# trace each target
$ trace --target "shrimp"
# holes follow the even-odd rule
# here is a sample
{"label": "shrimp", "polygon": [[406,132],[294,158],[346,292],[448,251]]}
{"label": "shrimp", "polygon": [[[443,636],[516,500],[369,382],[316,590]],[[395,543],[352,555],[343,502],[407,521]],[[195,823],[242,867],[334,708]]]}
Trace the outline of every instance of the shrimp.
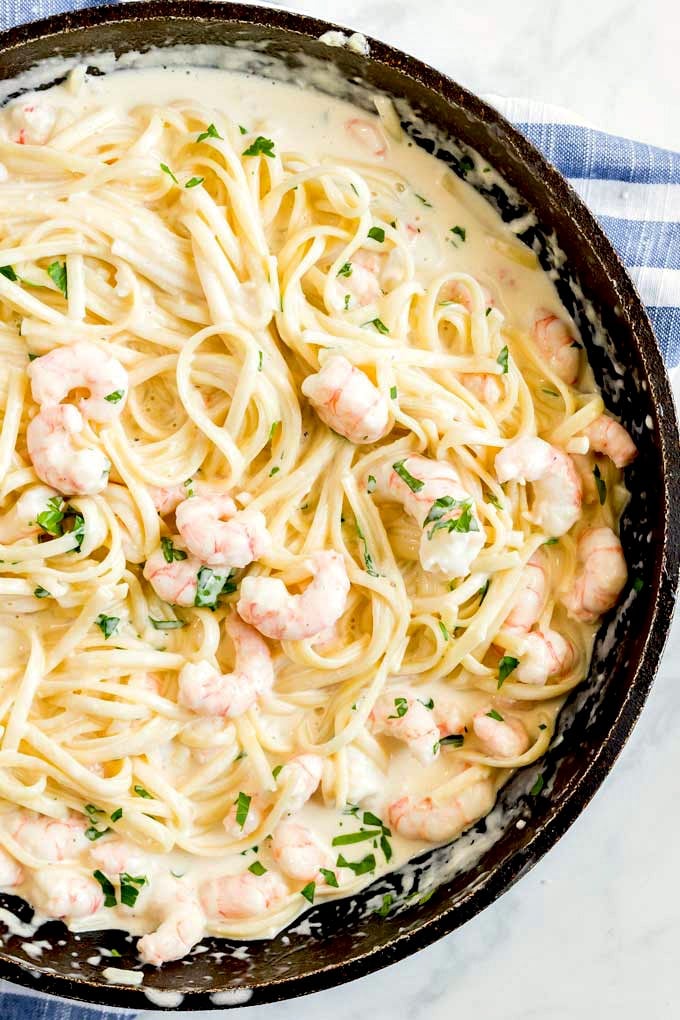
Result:
{"label": "shrimp", "polygon": [[120,874],[124,872],[131,874],[138,874],[145,863],[146,857],[139,847],[123,839],[115,838],[96,843],[92,846],[90,857],[96,866],[108,874]]}
{"label": "shrimp", "polygon": [[18,132],[13,140],[19,144],[38,145],[45,144],[52,133],[56,119],[56,110],[51,106],[46,104],[36,105],[32,104],[22,105],[18,103],[11,107],[11,117],[12,129]]}
{"label": "shrimp", "polygon": [[[477,310],[481,312],[494,306],[493,297],[489,289],[478,281],[468,277],[467,279],[453,279],[444,284],[439,295],[441,301],[447,303],[452,302],[462,305],[470,314]],[[477,287],[481,292],[483,303],[481,305],[475,301]]]}
{"label": "shrimp", "polygon": [[550,536],[558,537],[566,533],[573,525],[580,515],[582,500],[582,485],[577,471],[569,455],[537,437],[524,436],[511,442],[496,456],[495,463],[496,476],[501,484],[513,480],[522,484],[533,483],[534,499],[530,519]]}
{"label": "shrimp", "polygon": [[43,482],[66,495],[92,495],[102,491],[107,484],[111,464],[99,449],[79,448],[73,440],[84,428],[83,417],[74,406],[66,404],[43,408],[28,424],[26,435],[28,453],[36,473]]}
{"label": "shrimp", "polygon": [[331,870],[334,861],[329,848],[324,846],[309,828],[294,821],[282,821],[277,827],[272,838],[271,848],[273,856],[283,873],[291,879],[304,882],[317,881],[320,877],[320,868]]}
{"label": "shrimp", "polygon": [[60,405],[71,392],[84,389],[89,391],[89,397],[80,397],[76,403],[83,417],[102,423],[109,422],[119,416],[123,409],[128,389],[128,377],[126,371],[117,359],[110,355],[104,347],[87,342],[78,342],[72,345],[56,348],[29,364],[27,371],[30,379],[33,398],[42,408]]}
{"label": "shrimp", "polygon": [[530,746],[530,738],[522,722],[517,719],[506,716],[497,717],[502,715],[495,710],[493,715],[487,710],[475,713],[472,720],[472,726],[475,734],[481,742],[484,752],[493,757],[510,759],[521,756]]}
{"label": "shrimp", "polygon": [[376,471],[377,492],[385,498],[401,502],[406,510],[424,530],[420,542],[420,561],[424,571],[440,571],[450,578],[468,576],[471,565],[485,544],[485,532],[475,513],[474,500],[463,487],[456,469],[446,462],[431,460],[415,454],[392,465],[384,465]]}
{"label": "shrimp", "polygon": [[176,508],[176,521],[178,530],[188,550],[205,564],[212,567],[242,568],[259,559],[270,551],[272,543],[264,515],[260,511],[247,509],[239,511],[231,498],[225,494],[206,496],[193,496],[182,501]]}
{"label": "shrimp", "polygon": [[570,616],[584,622],[594,622],[616,604],[619,595],[627,581],[627,567],[620,541],[614,532],[608,527],[599,527],[586,530],[579,538],[578,547],[579,570],[571,589],[562,600]]}
{"label": "shrimp", "polygon": [[289,792],[288,813],[293,814],[300,810],[303,806],[314,794],[321,780],[323,768],[323,757],[312,753],[305,753],[292,758],[283,766],[278,778],[279,785],[289,785]]}
{"label": "shrimp", "polygon": [[104,899],[101,887],[95,879],[84,875],[72,868],[54,866],[48,869],[33,873],[31,877],[31,901],[40,913],[52,918],[61,919],[85,918],[94,915],[103,907]]}
{"label": "shrimp", "polygon": [[422,840],[433,843],[441,843],[450,841],[472,825],[492,809],[495,799],[495,791],[492,783],[488,780],[479,780],[463,789],[454,796],[446,797],[440,804],[430,796],[415,802],[410,796],[403,797],[391,804],[388,811],[390,825],[404,838],[414,840]]}
{"label": "shrimp", "polygon": [[354,443],[373,443],[384,437],[389,430],[389,403],[364,372],[354,366],[342,355],[335,355],[326,359],[318,373],[309,376],[302,382],[301,391],[309,400],[318,415],[327,426]]}
{"label": "shrimp", "polygon": [[33,485],[23,491],[12,508],[0,519],[0,542],[7,543],[28,537],[43,530],[37,520],[38,515],[48,509],[48,501],[59,495],[55,489],[42,485]]}
{"label": "shrimp", "polygon": [[71,815],[67,820],[59,820],[30,811],[22,811],[15,816],[10,825],[9,831],[19,845],[38,859],[53,862],[75,859],[85,849],[91,845],[85,836],[86,823],[82,816]]}
{"label": "shrimp", "polygon": [[200,941],[205,932],[205,916],[194,891],[175,880],[167,880],[157,891],[157,902],[161,903],[160,915],[161,919],[158,929],[141,937],[137,944],[137,950],[140,960],[144,963],[158,967],[167,962],[182,959]]}
{"label": "shrimp", "polygon": [[248,837],[259,827],[263,819],[262,804],[261,798],[256,795],[251,797],[246,816],[242,824],[237,820],[238,798],[234,803],[223,819],[223,826],[228,836],[235,841]]}
{"label": "shrimp", "polygon": [[0,888],[11,888],[20,885],[24,879],[24,873],[23,869],[20,865],[4,848],[0,847]]}
{"label": "shrimp", "polygon": [[606,415],[602,414],[595,419],[585,431],[590,443],[590,447],[594,452],[603,454],[609,457],[617,468],[621,469],[629,465],[637,456],[638,451],[632,439],[626,429],[618,422]]}
{"label": "shrimp", "polygon": [[503,396],[503,385],[499,376],[491,374],[475,373],[469,373],[461,375],[460,379],[464,387],[467,389],[482,403],[492,406],[500,402]]}
{"label": "shrimp", "polygon": [[373,733],[384,733],[393,738],[404,742],[410,751],[423,766],[429,765],[437,756],[439,752],[440,731],[434,715],[422,702],[405,693],[395,690],[388,693],[383,693],[377,700],[369,716],[369,725]]}
{"label": "shrimp", "polygon": [[543,631],[533,631],[525,637],[525,648],[513,677],[523,683],[542,685],[551,677],[564,675],[571,670],[576,660],[576,653],[573,643],[554,630],[548,628]]}
{"label": "shrimp", "polygon": [[546,309],[538,309],[531,331],[532,338],[539,352],[554,373],[566,383],[573,384],[577,379],[580,369],[580,345],[575,339],[564,322]]}
{"label": "shrimp", "polygon": [[242,580],[237,610],[242,619],[256,628],[264,635],[273,639],[294,641],[317,636],[337,621],[345,611],[350,585],[342,555],[333,551],[322,551],[312,555],[306,563],[314,579],[301,595],[291,595],[279,578],[247,576]]}
{"label": "shrimp", "polygon": [[442,738],[455,734],[461,734],[465,730],[466,718],[460,705],[454,695],[441,694],[436,697],[432,711],[439,733]]}
{"label": "shrimp", "polygon": [[233,672],[221,675],[207,660],[186,664],[179,673],[179,703],[200,715],[237,717],[244,714],[255,702],[259,694],[271,689],[274,681],[274,673],[269,648],[257,631],[232,614],[225,627],[235,646],[235,664]]}
{"label": "shrimp", "polygon": [[523,569],[518,587],[516,591],[513,606],[503,623],[503,628],[523,633],[527,633],[538,620],[545,606],[547,590],[545,558],[539,549],[529,560]]}
{"label": "shrimp", "polygon": [[258,876],[248,871],[238,875],[228,875],[208,880],[202,883],[199,892],[201,904],[208,917],[212,919],[239,919],[260,916],[283,901],[289,894],[288,887],[280,875],[270,869],[265,874]]}
{"label": "shrimp", "polygon": [[387,151],[387,141],[378,126],[363,118],[354,117],[347,120],[344,126],[346,131],[357,145],[371,153],[376,158],[383,159]]}
{"label": "shrimp", "polygon": [[160,549],[153,552],[147,560],[143,570],[143,576],[151,584],[159,598],[171,604],[187,607],[195,605],[198,583],[198,573],[202,565],[196,557],[185,554],[186,558],[177,560],[177,542],[172,542],[172,561],[168,562],[164,551]]}
{"label": "shrimp", "polygon": [[377,767],[369,756],[351,744],[346,750],[347,782],[347,802],[353,804],[360,804],[365,800],[379,792],[384,784],[384,775]]}

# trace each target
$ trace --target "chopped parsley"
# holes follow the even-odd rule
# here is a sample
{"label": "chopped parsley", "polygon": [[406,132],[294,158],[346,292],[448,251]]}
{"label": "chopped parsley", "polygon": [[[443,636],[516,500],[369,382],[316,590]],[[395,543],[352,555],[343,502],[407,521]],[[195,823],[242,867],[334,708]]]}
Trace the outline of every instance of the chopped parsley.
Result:
{"label": "chopped parsley", "polygon": [[390,386],[390,398],[394,400],[397,399],[398,394],[398,390],[396,386],[392,386],[391,388]]}
{"label": "chopped parsley", "polygon": [[105,396],[104,398],[107,402],[115,404],[119,402],[124,396],[125,390],[117,390]]}
{"label": "chopped parsley", "polygon": [[382,835],[382,828],[375,830],[362,830],[357,832],[340,835],[333,838],[332,842],[332,846],[339,846],[350,845],[372,839],[376,839]]}
{"label": "chopped parsley", "polygon": [[248,133],[248,129],[242,125],[239,125],[239,130],[241,135],[244,135]]}
{"label": "chopped parsley", "polygon": [[396,697],[394,700],[395,714],[388,716],[388,719],[401,718],[408,712],[408,702],[406,698],[402,697]]}
{"label": "chopped parsley", "polygon": [[99,870],[93,872],[93,876],[99,884],[104,895],[104,906],[109,907],[115,907],[117,904],[115,889],[113,885],[106,875]]}
{"label": "chopped parsley", "polygon": [[371,853],[358,862],[348,862],[341,853],[337,859],[336,866],[351,869],[357,877],[375,870],[376,864],[375,856]]}
{"label": "chopped parsley", "polygon": [[51,593],[42,586],[39,586],[34,589],[34,597],[41,599],[51,597]]}
{"label": "chopped parsley", "polygon": [[490,585],[490,579],[487,579],[484,585],[478,590],[477,594],[479,598],[479,605],[481,606],[485,599],[489,589]]}
{"label": "chopped parsley", "polygon": [[230,581],[231,572],[226,573],[215,571],[205,565],[199,569],[197,576],[197,586],[194,604],[197,607],[215,608],[220,594],[231,594],[236,590],[236,586]]}
{"label": "chopped parsley", "polygon": [[210,123],[205,131],[201,132],[198,136],[196,140],[197,143],[201,142],[208,138],[216,138],[222,140],[224,139],[219,133],[217,129],[213,123]]}
{"label": "chopped parsley", "polygon": [[314,881],[310,881],[300,892],[301,894],[309,903],[314,903],[315,890],[316,886]]}
{"label": "chopped parsley", "polygon": [[150,793],[146,789],[140,785],[135,785],[133,788],[134,793],[140,797],[144,799],[154,799]]}
{"label": "chopped parsley", "polygon": [[431,696],[427,702],[421,700],[423,699],[418,699],[425,708],[429,710],[433,710],[434,706],[434,702]]}
{"label": "chopped parsley", "polygon": [[147,878],[143,876],[134,877],[126,873],[120,874],[120,893],[121,903],[129,907],[134,907],[142,887],[147,883]]}
{"label": "chopped parsley", "polygon": [[530,795],[535,797],[539,795],[542,790],[544,786],[544,778],[542,774],[539,774],[536,779],[530,791]]}
{"label": "chopped parsley", "polygon": [[323,877],[327,885],[334,888],[338,888],[339,884],[337,878],[334,872],[328,869],[320,868],[319,871]]}
{"label": "chopped parsley", "polygon": [[644,581],[640,577],[636,577],[633,582],[632,586],[634,591],[637,593],[643,589],[644,585]]}
{"label": "chopped parsley", "polygon": [[47,271],[48,275],[65,297],[68,297],[68,287],[67,268],[64,262],[55,261],[48,266]]}
{"label": "chopped parsley", "polygon": [[120,807],[116,809],[112,813],[110,817],[112,822],[118,822],[123,815],[123,809],[124,808]]}
{"label": "chopped parsley", "polygon": [[383,243],[385,239],[385,232],[383,228],[376,226],[374,226],[369,229],[367,236],[372,239],[379,243]]}
{"label": "chopped parsley", "polygon": [[47,509],[37,515],[37,522],[43,530],[53,535],[58,536],[62,534],[61,522],[63,521],[65,515],[62,510],[63,504],[61,497],[55,496],[47,500]]}
{"label": "chopped parsley", "polygon": [[441,746],[446,746],[461,747],[464,742],[464,735],[460,734],[450,734],[438,741]]}
{"label": "chopped parsley", "polygon": [[474,169],[474,163],[472,159],[467,155],[463,155],[458,162],[458,168],[461,174],[465,178],[468,172]]}
{"label": "chopped parsley", "polygon": [[393,903],[393,898],[391,894],[385,894],[382,899],[382,904],[375,912],[384,918],[388,915],[390,910]]}
{"label": "chopped parsley", "polygon": [[499,663],[499,673],[497,685],[497,689],[500,689],[507,678],[516,668],[519,664],[519,660],[517,658],[510,656],[503,656]]}
{"label": "chopped parsley", "polygon": [[454,501],[457,507],[462,507],[461,513],[456,517],[447,520],[437,519],[428,533],[428,539],[431,540],[436,532],[440,530],[444,530],[448,533],[467,533],[479,531],[479,526],[473,513],[471,500]]}
{"label": "chopped parsley", "polygon": [[269,477],[273,477],[275,475],[280,472],[280,467],[276,466],[274,467],[273,467],[269,473]]}
{"label": "chopped parsley", "polygon": [[448,641],[450,638],[450,634],[445,624],[442,620],[438,620],[438,625],[444,639],[444,640]]}
{"label": "chopped parsley", "polygon": [[604,505],[607,495],[607,488],[606,483],[603,479],[598,465],[596,465],[593,470],[594,477],[600,505]]}
{"label": "chopped parsley", "polygon": [[389,328],[383,323],[381,319],[376,317],[372,320],[370,320],[363,324],[363,328],[373,325],[377,331],[382,334],[385,335],[389,334]]}
{"label": "chopped parsley", "polygon": [[358,521],[356,521],[356,528],[358,537],[361,542],[363,542],[364,548],[363,556],[366,570],[370,576],[378,577],[379,575],[375,567],[373,558],[368,549],[366,538],[360,526]]}
{"label": "chopped parsley", "polygon": [[195,495],[193,487],[193,479],[189,478],[183,482],[183,486],[187,491],[187,496],[192,497]]}
{"label": "chopped parsley", "polygon": [[487,716],[495,721],[502,722],[504,721],[503,717],[496,709],[492,709],[486,713]]}
{"label": "chopped parsley", "polygon": [[545,546],[552,546],[558,543],[559,539],[556,537],[551,537],[542,544]]}
{"label": "chopped parsley", "polygon": [[497,509],[503,511],[503,506],[495,495],[495,494],[490,492],[488,495],[488,502],[492,504]]}
{"label": "chopped parsley", "polygon": [[417,493],[423,489],[425,483],[423,481],[412,476],[405,466],[405,460],[401,460],[393,464],[392,467],[398,476],[402,479],[412,492]]}
{"label": "chopped parsley", "polygon": [[167,631],[176,629],[180,629],[186,626],[186,622],[182,620],[160,620],[149,617],[149,620],[154,629],[161,631]]}
{"label": "chopped parsley", "polygon": [[272,423],[270,430],[268,438],[270,442],[273,440],[276,431],[281,424],[281,420],[277,420]]}
{"label": "chopped parsley", "polygon": [[274,779],[277,779],[283,767],[283,765],[281,764],[277,764],[272,770],[272,775]]}
{"label": "chopped parsley", "polygon": [[243,155],[248,156],[255,156],[262,155],[271,158],[275,158],[274,141],[262,136],[258,136],[251,144],[250,146],[243,151]]}
{"label": "chopped parsley", "polygon": [[255,875],[259,877],[267,872],[267,868],[265,868],[259,860],[255,860],[248,868],[248,871]]}
{"label": "chopped parsley", "polygon": [[184,185],[185,189],[190,189],[200,185],[205,181],[204,177],[193,177],[188,181]]}
{"label": "chopped parsley", "polygon": [[168,175],[175,184],[179,186],[179,181],[167,164],[161,162],[160,167],[161,171]]}
{"label": "chopped parsley", "polygon": [[245,823],[249,812],[251,801],[251,797],[240,791],[235,802],[236,808],[236,821],[240,828],[243,829]]}
{"label": "chopped parsley", "polygon": [[102,632],[105,639],[108,639],[116,630],[120,622],[120,618],[103,614],[99,614],[96,619],[95,622]]}
{"label": "chopped parsley", "polygon": [[182,561],[187,559],[187,554],[185,551],[175,548],[171,539],[167,536],[161,538],[160,542],[163,555],[166,562],[171,563],[174,561]]}
{"label": "chopped parsley", "polygon": [[12,266],[4,266],[0,268],[0,274],[7,279],[12,282],[16,282],[18,279],[17,275]]}
{"label": "chopped parsley", "polygon": [[451,228],[450,232],[459,237],[464,243],[466,239],[466,229],[458,225]]}
{"label": "chopped parsley", "polygon": [[349,307],[351,296],[350,294],[346,294],[344,297],[344,310],[347,311],[349,310]]}
{"label": "chopped parsley", "polygon": [[258,355],[258,371],[261,372],[263,367],[263,354],[262,350],[259,350]]}
{"label": "chopped parsley", "polygon": [[502,374],[508,374],[508,358],[509,354],[507,344],[501,350],[496,360],[502,369]]}
{"label": "chopped parsley", "polygon": [[432,204],[423,196],[417,193],[414,193],[415,196],[425,207],[432,208]]}
{"label": "chopped parsley", "polygon": [[342,267],[338,271],[337,276],[346,277],[350,277],[352,273],[352,266],[351,262],[345,262]]}
{"label": "chopped parsley", "polygon": [[375,491],[377,483],[376,479],[373,475],[369,475],[367,481],[367,491],[370,495]]}

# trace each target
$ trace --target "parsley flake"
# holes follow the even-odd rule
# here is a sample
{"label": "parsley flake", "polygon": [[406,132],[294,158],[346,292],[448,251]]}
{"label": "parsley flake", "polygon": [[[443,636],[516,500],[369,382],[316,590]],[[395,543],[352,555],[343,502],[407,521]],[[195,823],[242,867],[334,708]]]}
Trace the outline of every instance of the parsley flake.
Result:
{"label": "parsley flake", "polygon": [[542,774],[539,774],[536,779],[530,791],[530,795],[535,797],[539,795],[542,790],[544,786],[544,778]]}
{"label": "parsley flake", "polygon": [[257,136],[250,146],[244,150],[242,154],[246,156],[255,156],[262,155],[271,158],[275,158],[274,141],[262,136]]}
{"label": "parsley flake", "polygon": [[240,828],[243,829],[245,823],[249,812],[251,801],[251,797],[242,792],[239,792],[237,799],[234,803],[236,804],[236,821]]}
{"label": "parsley flake", "polygon": [[395,714],[388,716],[388,719],[401,718],[408,712],[408,702],[406,698],[402,697],[396,697],[394,700],[395,710]]}
{"label": "parsley flake", "polygon": [[385,239],[385,232],[383,228],[376,226],[374,226],[369,229],[367,236],[372,239],[379,243],[383,243]]}
{"label": "parsley flake", "polygon": [[97,881],[102,889],[104,896],[104,906],[109,908],[117,905],[115,890],[114,886],[105,874],[99,870],[93,871],[93,876]]}
{"label": "parsley flake", "polygon": [[110,393],[103,398],[108,402],[115,404],[119,402],[123,398],[125,394],[125,390],[118,390]]}
{"label": "parsley flake", "polygon": [[412,476],[405,466],[405,460],[401,460],[393,464],[392,467],[396,474],[402,479],[412,492],[417,493],[425,486],[423,481]]}
{"label": "parsley flake", "polygon": [[96,619],[95,622],[102,632],[106,640],[116,631],[121,618],[107,616],[104,614],[99,614]]}
{"label": "parsley flake", "polygon": [[465,242],[466,238],[466,229],[458,225],[451,228],[450,232],[460,237],[461,241]]}
{"label": "parsley flake", "polygon": [[345,262],[341,268],[338,271],[336,275],[343,277],[350,277],[352,273],[352,266],[351,262]]}
{"label": "parsley flake", "polygon": [[175,184],[179,186],[179,181],[167,164],[161,162],[160,167],[161,171],[168,175]]}
{"label": "parsley flake", "polygon": [[506,344],[501,350],[496,360],[502,369],[502,374],[508,374],[508,362],[509,352]]}
{"label": "parsley flake", "polygon": [[55,261],[48,266],[47,274],[66,298],[68,295],[68,283],[67,268],[64,262]]}
{"label": "parsley flake", "polygon": [[171,563],[174,561],[182,561],[187,559],[187,553],[184,551],[175,547],[172,541],[169,537],[165,536],[166,537],[161,537],[160,542],[163,555],[164,558],[167,563]]}
{"label": "parsley flake", "polygon": [[205,131],[201,132],[198,136],[196,140],[197,143],[201,142],[208,138],[216,138],[222,140],[224,139],[219,133],[217,129],[213,123],[210,123]]}
{"label": "parsley flake", "polygon": [[510,656],[503,656],[499,663],[499,673],[497,685],[497,689],[500,689],[507,678],[516,668],[519,664],[519,660],[517,658]]}
{"label": "parsley flake", "polygon": [[606,483],[603,479],[598,465],[596,465],[593,470],[594,477],[600,505],[604,505],[607,497],[607,488]]}

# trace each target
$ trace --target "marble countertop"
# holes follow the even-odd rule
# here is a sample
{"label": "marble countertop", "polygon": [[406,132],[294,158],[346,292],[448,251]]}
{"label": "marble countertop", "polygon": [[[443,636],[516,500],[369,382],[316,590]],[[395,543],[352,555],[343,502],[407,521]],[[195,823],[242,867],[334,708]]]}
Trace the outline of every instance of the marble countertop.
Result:
{"label": "marble countertop", "polygon": [[[507,894],[463,928],[424,951],[388,969],[340,988],[281,1004],[228,1012],[233,1020],[340,1020],[361,1016],[377,1020],[444,1020],[473,1012],[484,1020],[638,1020],[667,1020],[678,1013],[677,950],[680,937],[677,848],[680,838],[680,796],[677,735],[680,730],[680,619],[678,615],[656,684],[641,720],[615,768],[586,811],[551,852]],[[398,0],[302,0],[278,4],[350,25],[419,56],[478,92],[529,96],[569,107],[598,127],[671,148],[680,148],[680,78],[677,67],[678,0],[596,0],[418,0],[417,4]],[[228,1014],[163,1013],[198,1020]]]}

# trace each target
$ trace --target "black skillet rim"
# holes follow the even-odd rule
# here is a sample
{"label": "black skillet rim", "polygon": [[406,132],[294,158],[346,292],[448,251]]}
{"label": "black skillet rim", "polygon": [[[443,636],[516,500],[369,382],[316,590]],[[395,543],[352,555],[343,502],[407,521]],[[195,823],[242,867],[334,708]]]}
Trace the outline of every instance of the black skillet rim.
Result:
{"label": "black skillet rim", "polygon": [[[370,974],[415,953],[464,924],[507,890],[556,843],[594,796],[619,755],[640,714],[651,687],[670,628],[680,567],[680,450],[676,415],[670,384],[649,318],[628,274],[597,221],[558,170],[496,110],[448,76],[400,50],[367,36],[371,63],[384,63],[497,128],[499,139],[525,164],[531,178],[538,179],[579,228],[583,244],[595,253],[614,282],[620,299],[621,317],[636,339],[654,405],[664,410],[657,423],[665,493],[664,535],[651,625],[638,662],[629,669],[630,679],[626,697],[604,742],[596,750],[552,817],[537,827],[531,840],[485,879],[459,905],[441,907],[437,915],[406,933],[398,933],[388,945],[319,968],[305,975],[253,986],[253,998],[233,1005],[257,1005],[312,993]],[[118,22],[151,21],[221,20],[279,29],[313,39],[330,30],[353,31],[347,27],[278,8],[208,0],[140,0],[115,6],[105,5],[62,14],[0,32],[0,54],[39,39]],[[99,983],[32,970],[0,956],[0,977],[34,989],[71,999],[129,1009],[149,1009],[151,1002],[142,988]],[[180,1008],[188,1010],[230,1008],[227,1003],[216,1005],[210,998],[212,991],[185,991]],[[232,986],[234,992],[245,990],[247,986]]]}

